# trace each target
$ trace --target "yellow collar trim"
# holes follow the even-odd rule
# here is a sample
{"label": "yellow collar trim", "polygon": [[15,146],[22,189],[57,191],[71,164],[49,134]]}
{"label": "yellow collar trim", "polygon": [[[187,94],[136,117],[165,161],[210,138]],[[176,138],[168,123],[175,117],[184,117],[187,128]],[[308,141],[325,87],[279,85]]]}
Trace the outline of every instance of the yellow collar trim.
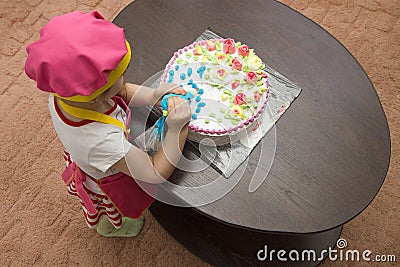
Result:
{"label": "yellow collar trim", "polygon": [[90,120],[103,123],[108,124],[114,125],[122,129],[124,132],[129,134],[129,130],[127,131],[125,124],[120,121],[117,119],[105,114],[95,111],[87,109],[77,107],[67,104],[61,99],[59,99],[58,103],[63,110],[69,114],[73,116],[81,119]]}

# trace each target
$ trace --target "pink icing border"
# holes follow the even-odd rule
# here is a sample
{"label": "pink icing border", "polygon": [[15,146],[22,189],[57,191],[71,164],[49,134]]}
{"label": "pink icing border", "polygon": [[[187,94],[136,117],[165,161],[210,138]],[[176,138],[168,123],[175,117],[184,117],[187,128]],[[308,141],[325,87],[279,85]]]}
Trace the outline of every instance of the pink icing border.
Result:
{"label": "pink icing border", "polygon": [[[236,126],[235,127],[223,130],[207,129],[201,128],[197,126],[193,126],[192,124],[189,124],[189,129],[195,132],[203,133],[208,135],[212,134],[221,135],[228,134],[232,132],[236,132],[237,130],[242,128],[248,125],[253,122],[264,110],[267,103],[268,98],[269,94],[269,89],[264,96],[265,101],[262,105],[252,117]],[[167,75],[172,66],[178,57],[183,51],[187,52],[189,49],[193,49],[197,45],[205,45],[208,40],[202,40],[193,43],[190,45],[178,50],[170,60],[167,65],[161,78],[161,83],[165,83]],[[218,41],[222,42],[227,39],[220,38],[222,39],[209,39],[213,42]],[[268,78],[267,81],[268,84]]]}

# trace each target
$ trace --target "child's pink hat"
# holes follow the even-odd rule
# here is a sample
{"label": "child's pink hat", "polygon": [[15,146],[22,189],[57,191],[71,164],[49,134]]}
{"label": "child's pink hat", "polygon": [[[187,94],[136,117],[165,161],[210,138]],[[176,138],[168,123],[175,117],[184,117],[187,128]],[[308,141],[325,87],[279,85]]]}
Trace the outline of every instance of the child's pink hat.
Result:
{"label": "child's pink hat", "polygon": [[41,90],[53,93],[60,98],[80,102],[89,102],[111,87],[122,75],[130,62],[131,54],[129,43],[125,40],[124,29],[117,26],[110,22],[105,20],[101,14],[95,11],[86,14],[78,10],[52,19],[40,30],[40,39],[27,47],[28,57],[25,64],[25,72],[29,77],[37,82],[37,87]]}

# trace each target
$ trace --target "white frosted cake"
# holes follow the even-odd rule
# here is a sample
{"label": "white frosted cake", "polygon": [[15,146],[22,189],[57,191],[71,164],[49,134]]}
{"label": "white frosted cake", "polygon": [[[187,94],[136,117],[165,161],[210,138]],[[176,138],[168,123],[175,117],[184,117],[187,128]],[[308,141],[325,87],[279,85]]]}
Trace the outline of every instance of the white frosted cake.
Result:
{"label": "white frosted cake", "polygon": [[188,138],[199,142],[205,138],[211,138],[218,144],[228,143],[239,138],[244,134],[255,127],[257,119],[263,111],[266,105],[268,97],[268,85],[267,74],[263,70],[265,66],[259,57],[255,54],[253,49],[249,49],[247,45],[242,44],[231,39],[211,39],[197,42],[178,50],[169,61],[162,76],[161,82],[177,84],[193,94],[193,98],[191,102],[192,119],[189,125],[189,131]]}

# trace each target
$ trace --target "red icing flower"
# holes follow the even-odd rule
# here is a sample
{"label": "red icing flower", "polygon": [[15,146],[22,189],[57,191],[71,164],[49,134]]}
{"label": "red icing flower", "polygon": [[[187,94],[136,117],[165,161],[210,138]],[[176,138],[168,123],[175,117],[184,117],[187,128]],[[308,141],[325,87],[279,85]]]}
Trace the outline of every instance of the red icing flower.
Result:
{"label": "red icing flower", "polygon": [[247,45],[243,45],[239,47],[238,50],[238,54],[244,57],[248,56],[249,54],[249,49]]}
{"label": "red icing flower", "polygon": [[261,93],[257,92],[254,94],[254,98],[256,101],[257,102],[261,101],[260,100],[261,95],[259,94]]}
{"label": "red icing flower", "polygon": [[257,74],[255,72],[251,71],[250,72],[249,71],[244,79],[248,84],[255,84],[257,81]]}
{"label": "red icing flower", "polygon": [[266,72],[265,71],[261,71],[261,74],[262,78],[267,78],[268,76]]}
{"label": "red icing flower", "polygon": [[236,95],[234,99],[234,104],[237,105],[241,105],[246,103],[246,95],[243,93],[240,93],[236,94]]}
{"label": "red icing flower", "polygon": [[232,81],[231,87],[233,90],[237,88],[240,84],[241,83],[237,80],[236,79],[233,83]]}
{"label": "red icing flower", "polygon": [[235,69],[240,71],[241,70],[242,70],[243,65],[241,60],[238,58],[233,58],[232,61],[232,69]]}
{"label": "red icing flower", "polygon": [[228,54],[234,54],[236,50],[236,48],[235,43],[233,39],[227,38],[229,39],[226,39],[223,43],[223,53]]}
{"label": "red icing flower", "polygon": [[216,50],[216,46],[214,42],[210,41],[207,41],[206,46],[206,47],[208,51],[212,51]]}

